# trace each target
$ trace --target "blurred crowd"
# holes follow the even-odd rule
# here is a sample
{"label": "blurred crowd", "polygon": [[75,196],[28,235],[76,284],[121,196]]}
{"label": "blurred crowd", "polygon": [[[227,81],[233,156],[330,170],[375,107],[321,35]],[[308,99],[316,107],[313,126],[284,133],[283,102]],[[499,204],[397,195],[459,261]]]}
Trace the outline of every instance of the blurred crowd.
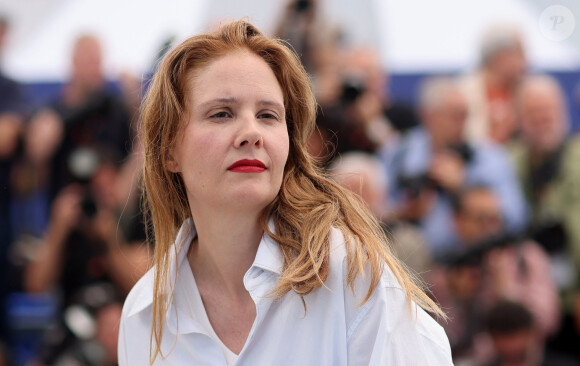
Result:
{"label": "blurred crowd", "polygon": [[[102,67],[103,59],[101,42],[94,35],[86,34],[77,36],[72,52],[70,78],[47,105],[33,106],[28,102],[24,87],[0,75],[0,268],[1,272],[0,365],[116,365],[118,325],[124,298],[135,283],[150,266],[150,249],[146,243],[145,225],[140,205],[139,170],[141,158],[136,131],[136,114],[141,95],[141,82],[126,77],[114,83],[105,79]],[[0,44],[9,29],[9,22],[3,18],[0,22]]]}
{"label": "blurred crowd", "polygon": [[[580,232],[580,138],[571,131],[565,94],[554,77],[529,73],[522,33],[512,25],[493,25],[481,38],[479,68],[467,74],[431,76],[425,79],[412,106],[399,103],[390,96],[389,78],[375,48],[345,43],[340,27],[327,21],[313,0],[290,0],[274,35],[291,43],[311,76],[319,107],[317,129],[310,142],[310,151],[334,179],[359,195],[380,220],[391,241],[391,248],[450,317],[439,320],[450,340],[455,365],[499,366],[580,365]],[[140,147],[137,126],[142,83],[126,75],[113,83],[103,77],[101,44],[97,38],[89,34],[77,37],[71,57],[70,78],[49,104],[31,107],[21,85],[0,74],[0,365],[116,365],[117,328],[123,299],[137,279],[149,268],[151,258],[139,188]],[[0,18],[0,47],[10,25]]]}

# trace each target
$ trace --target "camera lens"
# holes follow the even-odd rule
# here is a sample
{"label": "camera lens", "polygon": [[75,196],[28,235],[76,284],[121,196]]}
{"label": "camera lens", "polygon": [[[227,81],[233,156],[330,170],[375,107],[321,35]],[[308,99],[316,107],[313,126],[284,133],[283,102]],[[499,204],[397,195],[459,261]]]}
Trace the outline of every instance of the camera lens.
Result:
{"label": "camera lens", "polygon": [[310,0],[298,0],[296,3],[296,11],[299,12],[303,12],[307,11],[310,7]]}
{"label": "camera lens", "polygon": [[99,165],[99,157],[95,150],[90,148],[82,147],[83,148],[78,148],[71,153],[68,159],[68,164],[69,170],[72,176],[78,181],[89,181],[92,177],[96,171]]}

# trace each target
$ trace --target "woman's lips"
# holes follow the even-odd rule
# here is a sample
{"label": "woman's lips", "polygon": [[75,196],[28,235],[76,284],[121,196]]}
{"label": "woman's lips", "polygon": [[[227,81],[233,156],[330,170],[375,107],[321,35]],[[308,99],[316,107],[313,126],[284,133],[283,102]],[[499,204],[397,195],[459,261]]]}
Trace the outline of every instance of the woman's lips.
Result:
{"label": "woman's lips", "polygon": [[230,166],[228,170],[232,172],[245,173],[259,173],[263,172],[267,169],[264,163],[256,159],[243,159],[238,161],[237,161]]}

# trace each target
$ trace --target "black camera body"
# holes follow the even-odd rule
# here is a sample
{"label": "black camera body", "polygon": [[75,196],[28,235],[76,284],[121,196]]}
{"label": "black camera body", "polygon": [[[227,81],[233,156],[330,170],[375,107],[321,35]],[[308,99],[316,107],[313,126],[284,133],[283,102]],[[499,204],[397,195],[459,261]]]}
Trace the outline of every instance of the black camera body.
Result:
{"label": "black camera body", "polygon": [[568,236],[563,223],[558,220],[550,220],[532,226],[531,234],[531,238],[542,246],[543,249],[549,254],[564,252],[568,249]]}
{"label": "black camera body", "polygon": [[428,189],[433,189],[437,190],[441,188],[436,182],[425,173],[413,176],[400,176],[397,181],[399,186],[410,198],[417,198],[423,190]]}
{"label": "black camera body", "polygon": [[298,13],[302,13],[307,11],[311,8],[312,4],[311,5],[311,0],[297,0],[295,3],[295,11]]}
{"label": "black camera body", "polygon": [[355,102],[361,95],[365,93],[366,89],[363,81],[358,78],[350,77],[345,77],[342,82],[342,89],[340,97],[341,102],[345,104],[345,105],[349,105]]}
{"label": "black camera body", "polygon": [[[444,191],[444,188],[439,185],[438,182],[433,179],[426,173],[421,173],[416,175],[407,175],[399,176],[398,181],[398,186],[402,188],[411,198],[415,198],[419,196],[422,190],[427,189],[433,189],[439,191]],[[447,149],[457,154],[466,165],[474,159],[474,152],[472,147],[466,143],[460,143],[462,144],[450,145]]]}
{"label": "black camera body", "polygon": [[502,233],[490,237],[465,249],[454,250],[441,257],[438,261],[450,268],[456,267],[469,266],[477,266],[481,265],[482,261],[486,254],[493,250],[493,249],[505,247],[512,245],[517,245],[522,242],[522,237],[506,233]]}

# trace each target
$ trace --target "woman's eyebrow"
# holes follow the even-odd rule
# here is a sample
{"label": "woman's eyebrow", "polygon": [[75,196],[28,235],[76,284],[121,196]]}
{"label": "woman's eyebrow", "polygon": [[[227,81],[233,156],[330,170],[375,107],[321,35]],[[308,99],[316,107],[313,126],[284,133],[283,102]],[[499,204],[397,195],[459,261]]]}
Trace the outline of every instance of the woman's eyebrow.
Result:
{"label": "woman's eyebrow", "polygon": [[239,102],[238,99],[234,98],[216,98],[204,102],[199,105],[200,108],[203,108],[208,107],[214,105],[221,105],[236,104]]}
{"label": "woman's eyebrow", "polygon": [[272,107],[280,109],[282,111],[284,111],[285,110],[284,105],[276,101],[270,100],[260,100],[262,101],[258,101],[257,105],[259,106],[268,107]]}
{"label": "woman's eyebrow", "polygon": [[[234,105],[240,103],[239,99],[231,97],[232,98],[228,97],[224,98],[219,98],[211,99],[200,104],[198,108],[204,108],[209,107],[215,105]],[[261,100],[257,102],[257,106],[266,107],[273,107],[282,111],[286,110],[283,104],[273,100]]]}

